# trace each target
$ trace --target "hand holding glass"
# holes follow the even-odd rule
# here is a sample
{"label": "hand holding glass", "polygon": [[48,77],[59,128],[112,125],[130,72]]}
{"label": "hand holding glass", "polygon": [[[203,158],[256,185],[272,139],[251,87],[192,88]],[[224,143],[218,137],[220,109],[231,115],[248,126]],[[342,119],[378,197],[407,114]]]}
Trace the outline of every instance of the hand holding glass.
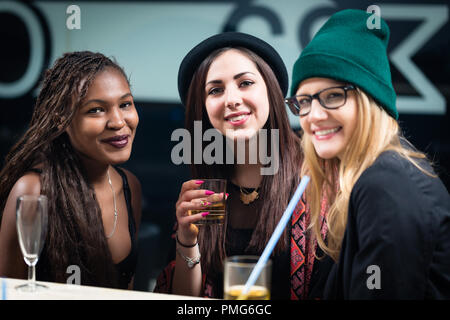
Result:
{"label": "hand holding glass", "polygon": [[35,283],[35,267],[38,261],[39,256],[42,250],[46,236],[48,219],[47,214],[48,204],[47,197],[43,195],[38,196],[30,195],[24,195],[17,198],[16,211],[16,225],[20,247],[25,261],[29,268],[28,271],[28,284],[17,286],[16,289],[23,291],[33,292],[40,289],[46,288],[47,287]]}
{"label": "hand holding glass", "polygon": [[203,212],[209,212],[209,214],[202,219],[193,224],[199,225],[218,224],[223,224],[224,220],[225,214],[226,187],[227,183],[225,179],[201,179],[203,182],[200,187],[202,189],[213,192],[213,194],[206,195],[204,198],[198,200],[205,204],[201,210],[189,210],[189,215],[197,214]]}

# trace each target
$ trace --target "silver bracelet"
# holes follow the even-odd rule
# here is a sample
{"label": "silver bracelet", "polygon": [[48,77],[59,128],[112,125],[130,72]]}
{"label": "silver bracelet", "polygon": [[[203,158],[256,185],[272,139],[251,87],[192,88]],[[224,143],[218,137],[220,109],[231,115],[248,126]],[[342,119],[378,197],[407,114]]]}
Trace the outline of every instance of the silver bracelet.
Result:
{"label": "silver bracelet", "polygon": [[179,255],[186,261],[188,268],[192,269],[193,267],[194,269],[195,265],[199,264],[200,262],[201,255],[199,253],[198,257],[191,258],[186,256],[182,254],[178,247],[177,246],[176,250]]}

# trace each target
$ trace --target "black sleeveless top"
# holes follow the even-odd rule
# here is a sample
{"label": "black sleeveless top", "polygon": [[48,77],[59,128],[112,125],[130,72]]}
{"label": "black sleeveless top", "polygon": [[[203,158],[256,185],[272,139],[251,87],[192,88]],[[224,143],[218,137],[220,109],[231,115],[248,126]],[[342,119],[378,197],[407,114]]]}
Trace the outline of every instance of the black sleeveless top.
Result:
{"label": "black sleeveless top", "polygon": [[136,226],[131,203],[131,192],[125,172],[118,167],[114,167],[121,176],[123,181],[123,187],[125,199],[127,207],[128,215],[128,221],[131,243],[131,249],[129,255],[123,260],[115,265],[117,270],[119,278],[118,280],[119,284],[119,288],[126,289],[131,281],[136,269],[138,253],[137,252]]}
{"label": "black sleeveless top", "polygon": [[[127,289],[129,284],[133,277],[136,268],[138,255],[137,248],[136,229],[136,225],[133,213],[131,202],[131,190],[129,186],[127,177],[124,171],[117,167],[113,167],[120,175],[122,179],[123,183],[123,187],[124,195],[126,203],[128,215],[128,224],[131,242],[131,248],[130,252],[127,257],[117,264],[115,265],[118,277],[118,288],[123,289]],[[39,277],[40,273],[39,271],[43,271],[45,268],[37,268],[38,277],[43,279],[37,279],[44,281],[52,281],[50,275],[45,275],[41,273],[42,277]],[[39,174],[43,173],[41,169],[33,168],[28,170]]]}

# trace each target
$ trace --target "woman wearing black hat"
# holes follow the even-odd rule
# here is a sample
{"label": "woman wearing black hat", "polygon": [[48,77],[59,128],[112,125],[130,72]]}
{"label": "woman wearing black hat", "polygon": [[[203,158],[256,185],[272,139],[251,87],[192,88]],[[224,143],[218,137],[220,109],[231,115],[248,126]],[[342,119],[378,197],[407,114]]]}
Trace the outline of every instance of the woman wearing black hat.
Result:
{"label": "woman wearing black hat", "polygon": [[[293,97],[286,100],[294,113],[299,116],[304,134],[302,144],[305,155],[302,172],[311,176],[311,182],[306,190],[306,199],[311,208],[311,229],[322,250],[337,263],[331,270],[324,294],[324,298],[351,299],[450,299],[450,197],[445,187],[433,171],[424,154],[416,150],[401,134],[395,102],[396,95],[392,86],[387,51],[389,28],[383,19],[378,29],[369,29],[366,24],[371,15],[362,10],[344,10],[333,15],[318,32],[301,54],[294,66],[292,86]],[[321,211],[321,196],[325,192],[333,202],[324,220]],[[320,233],[322,225],[328,226],[327,238]]]}
{"label": "woman wearing black hat", "polygon": [[[181,99],[186,108],[186,127],[194,137],[194,121],[202,121],[202,131],[213,128],[221,132],[225,140],[232,143],[241,138],[248,141],[261,129],[278,130],[279,135],[276,139],[268,133],[269,145],[275,142],[280,148],[272,150],[272,157],[278,150],[279,165],[272,174],[261,175],[262,163],[251,164],[248,160],[243,164],[191,164],[193,178],[225,178],[228,182],[227,189],[228,195],[225,224],[198,227],[193,224],[209,212],[189,216],[188,209],[203,209],[199,200],[202,181],[190,180],[183,184],[176,207],[178,227],[177,234],[177,258],[159,277],[155,291],[220,298],[223,294],[223,266],[226,256],[249,254],[260,255],[264,249],[299,182],[301,158],[299,139],[290,128],[283,100],[288,84],[286,68],[278,53],[264,41],[244,33],[224,33],[206,39],[190,51],[180,66],[178,84]],[[271,297],[275,299],[306,298],[305,284],[306,273],[311,271],[313,263],[307,264],[305,254],[304,224],[305,220],[305,206],[301,201],[295,210],[291,228],[287,228],[274,250],[273,257]],[[187,263],[188,258],[200,264]],[[246,143],[247,156],[250,149]]]}

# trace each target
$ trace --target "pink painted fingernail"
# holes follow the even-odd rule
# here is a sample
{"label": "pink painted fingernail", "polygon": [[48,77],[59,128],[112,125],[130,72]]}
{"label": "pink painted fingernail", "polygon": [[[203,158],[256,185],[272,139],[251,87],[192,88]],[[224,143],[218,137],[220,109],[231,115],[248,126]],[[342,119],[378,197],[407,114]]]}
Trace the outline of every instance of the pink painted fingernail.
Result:
{"label": "pink painted fingernail", "polygon": [[205,182],[201,180],[196,180],[195,183],[199,185],[203,184]]}
{"label": "pink painted fingernail", "polygon": [[229,194],[227,192],[226,194],[226,198],[228,198]]}
{"label": "pink painted fingernail", "polygon": [[210,212],[203,212],[201,213],[202,217],[204,217],[210,214]]}
{"label": "pink painted fingernail", "polygon": [[214,192],[209,190],[206,190],[205,193],[205,195],[210,195],[214,194]]}

